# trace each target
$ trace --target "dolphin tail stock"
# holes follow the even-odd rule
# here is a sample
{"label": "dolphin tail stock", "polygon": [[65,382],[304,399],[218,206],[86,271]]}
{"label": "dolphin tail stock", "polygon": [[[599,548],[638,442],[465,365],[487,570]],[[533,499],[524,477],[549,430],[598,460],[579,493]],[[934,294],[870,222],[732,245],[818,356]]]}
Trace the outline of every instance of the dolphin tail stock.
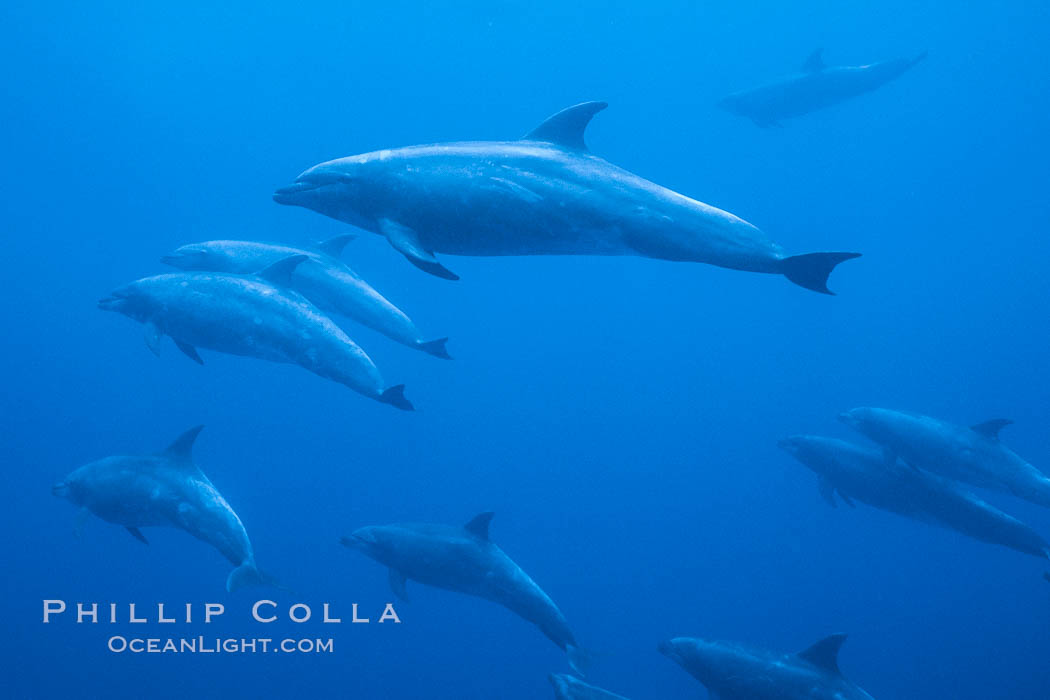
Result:
{"label": "dolphin tail stock", "polygon": [[909,68],[913,67],[924,60],[928,57],[928,50],[923,50],[909,61],[907,67]]}
{"label": "dolphin tail stock", "polygon": [[831,295],[835,295],[827,286],[828,277],[837,265],[847,260],[860,257],[861,253],[847,252],[823,252],[805,254],[787,257],[781,260],[781,273],[790,281],[802,287],[816,292]]}
{"label": "dolphin tail stock", "polygon": [[377,398],[381,402],[386,403],[405,411],[415,411],[414,406],[404,395],[405,384],[399,384],[383,390]]}
{"label": "dolphin tail stock", "polygon": [[242,588],[254,586],[269,586],[284,590],[287,590],[276,578],[258,569],[253,561],[249,560],[234,569],[229,575],[226,582],[226,591],[231,593]]}
{"label": "dolphin tail stock", "polygon": [[420,342],[416,345],[419,349],[433,356],[444,359],[453,359],[446,349],[447,337],[434,340]]}

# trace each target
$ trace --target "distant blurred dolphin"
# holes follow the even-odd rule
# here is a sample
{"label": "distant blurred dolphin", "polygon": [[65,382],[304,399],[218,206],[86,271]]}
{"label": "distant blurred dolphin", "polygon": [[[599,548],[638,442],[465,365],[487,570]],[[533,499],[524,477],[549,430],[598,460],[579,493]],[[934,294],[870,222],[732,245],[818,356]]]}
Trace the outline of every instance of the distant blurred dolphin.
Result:
{"label": "distant blurred dolphin", "polygon": [[721,700],[873,700],[868,693],[842,675],[837,662],[838,652],[847,635],[836,634],[819,641],[799,654],[782,654],[747,647],[733,643],[680,637],[659,644],[659,651],[674,661],[708,688],[709,697]]}
{"label": "distant blurred dolphin", "polygon": [[307,256],[293,256],[273,264],[254,277],[214,273],[175,273],[141,279],[116,290],[99,302],[100,309],[119,312],[146,325],[146,345],[157,354],[162,336],[167,334],[185,354],[198,363],[204,364],[195,347],[203,347],[230,354],[299,365],[319,376],[336,381],[368,397],[404,410],[413,410],[413,405],[403,396],[404,384],[385,388],[382,377],[371,359],[335,324],[302,296],[288,288],[291,273]]}
{"label": "distant blurred dolphin", "polygon": [[347,316],[405,345],[445,359],[451,359],[444,346],[448,338],[426,341],[411,319],[385,298],[338,258],[344,246],[355,235],[347,234],[322,242],[315,251],[252,241],[216,240],[185,245],[160,259],[165,263],[184,270],[209,271],[243,274],[257,273],[282,259],[301,254],[307,258],[291,274],[291,286],[322,310]]}
{"label": "distant blurred dolphin", "polygon": [[980,487],[1006,492],[1040,505],[1050,507],[1050,477],[999,442],[1000,429],[1013,422],[1007,419],[994,419],[969,427],[954,424],[926,416],[879,408],[859,407],[839,415],[841,420],[881,446],[888,460],[898,457],[912,466]]}
{"label": "distant blurred dolphin", "polygon": [[813,253],[789,257],[753,225],[733,215],[650,182],[589,153],[583,134],[592,117],[608,105],[603,102],[587,102],[568,108],[552,116],[520,140],[445,143],[378,151],[325,162],[304,171],[292,185],[278,189],[273,197],[278,203],[305,207],[386,237],[413,265],[442,278],[459,279],[439,262],[433,253],[481,256],[558,254],[563,255],[634,255],[667,260],[700,262],[737,270],[778,274],[807,289],[828,294],[827,278],[835,266],[859,253]]}
{"label": "distant blurred dolphin", "polygon": [[982,541],[1003,546],[1045,559],[1050,557],[1050,544],[1034,530],[1020,521],[984,502],[952,481],[901,463],[896,460],[887,461],[878,449],[858,446],[841,440],[808,435],[790,437],[780,441],[778,445],[818,475],[821,496],[834,508],[836,491],[843,501],[852,506],[853,498],[877,508],[948,528]]}
{"label": "distant blurred dolphin", "polygon": [[157,454],[141,456],[112,456],[80,467],[52,488],[54,494],[109,522],[123,526],[137,539],[148,545],[140,527],[161,526],[178,528],[211,545],[237,567],[227,578],[226,589],[231,592],[246,585],[275,583],[257,570],[251,542],[239,517],[192,460],[192,446],[202,428],[198,426],[183,434],[165,450]]}
{"label": "distant blurred dolphin", "polygon": [[588,684],[570,675],[564,674],[549,674],[548,678],[553,687],[556,700],[628,700],[622,696],[604,690]]}
{"label": "distant blurred dolphin", "polygon": [[534,625],[567,654],[570,666],[581,675],[585,659],[564,616],[548,595],[489,538],[489,525],[494,513],[486,512],[479,515],[462,527],[432,524],[414,523],[363,527],[340,539],[343,545],[358,550],[389,568],[389,580],[394,593],[407,600],[406,580],[411,579],[429,585],[486,599],[502,605]]}
{"label": "distant blurred dolphin", "polygon": [[818,49],[806,61],[800,73],[780,81],[755,88],[734,93],[719,102],[719,106],[733,113],[750,118],[760,127],[779,126],[781,120],[801,115],[833,105],[855,96],[872,91],[900,76],[927,56],[925,51],[911,59],[895,59],[862,66],[825,66],[822,57],[822,50]]}

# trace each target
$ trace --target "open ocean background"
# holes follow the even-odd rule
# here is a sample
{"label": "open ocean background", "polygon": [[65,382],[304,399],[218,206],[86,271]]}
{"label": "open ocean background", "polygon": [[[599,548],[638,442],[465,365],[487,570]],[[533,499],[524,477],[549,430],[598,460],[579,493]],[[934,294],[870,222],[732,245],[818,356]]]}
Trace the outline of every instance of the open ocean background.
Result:
{"label": "open ocean background", "polygon": [[[493,509],[492,538],[553,597],[596,660],[588,681],[636,700],[697,697],[700,686],[655,649],[668,636],[706,636],[793,652],[834,631],[851,633],[841,657],[843,672],[879,699],[1042,700],[1050,696],[1050,591],[1039,560],[867,508],[831,510],[819,497],[814,476],[775,445],[799,431],[859,439],[835,416],[858,404],[913,410],[965,424],[1001,416],[1016,419],[1003,441],[1037,466],[1050,470],[1050,304],[1049,5],[1043,2],[540,2],[4,3],[0,8],[0,180],[4,273],[0,463],[4,464],[3,696],[14,698],[548,698],[547,672],[565,672],[565,656],[533,627],[496,605],[413,584],[399,625],[251,624],[247,612],[256,598],[331,604],[346,621],[353,601],[376,618],[391,595],[383,568],[337,541],[358,526],[408,520],[459,523]],[[271,201],[271,192],[316,162],[373,149],[444,140],[514,138],[565,106],[593,98],[611,103],[587,131],[591,151],[647,178],[748,219],[791,252],[862,250],[831,277],[835,298],[809,293],[782,278],[635,258],[442,258],[463,280],[454,284],[422,274],[377,236],[363,234],[345,252],[348,263],[434,337],[450,336],[451,363],[413,352],[359,326],[345,324],[391,383],[405,382],[417,413],[399,413],[300,369],[206,352],[200,368],[165,340],[160,360],[144,347],[141,325],[95,308],[97,300],[128,280],[169,271],[158,257],[181,244],[217,237],[306,244],[350,230],[342,223]],[[74,539],[74,509],[49,488],[75,467],[103,456],[157,451],[200,422],[196,462],[239,512],[261,565],[296,591],[223,591],[229,564],[213,549],[176,530],[148,529],[149,547],[96,518]],[[765,130],[713,107],[727,93],[794,73],[817,46],[829,64],[860,64],[929,50],[929,59],[893,83],[842,105]],[[115,655],[104,648],[109,635],[334,637],[332,655]],[[224,602],[228,613],[213,625],[40,624],[44,598],[128,604]],[[1050,536],[1050,511],[1004,496],[988,499]]]}

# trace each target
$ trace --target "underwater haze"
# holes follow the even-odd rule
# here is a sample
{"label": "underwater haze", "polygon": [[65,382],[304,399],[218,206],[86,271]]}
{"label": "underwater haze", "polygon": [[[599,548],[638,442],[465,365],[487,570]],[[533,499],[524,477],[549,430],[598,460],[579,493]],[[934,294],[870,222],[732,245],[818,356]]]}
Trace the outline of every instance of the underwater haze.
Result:
{"label": "underwater haze", "polygon": [[[7,273],[0,460],[6,467],[2,654],[7,697],[142,699],[245,697],[517,699],[553,697],[547,674],[567,672],[566,655],[529,624],[498,605],[409,581],[410,603],[395,599],[384,568],[339,541],[361,526],[413,521],[457,525],[492,510],[491,538],[549,594],[593,658],[586,681],[635,700],[696,697],[702,686],[657,651],[660,641],[681,636],[723,639],[791,653],[835,632],[850,633],[839,660],[843,673],[877,699],[1042,700],[1050,696],[1050,589],[1040,560],[866,506],[828,508],[811,473],[776,445],[782,437],[807,432],[869,444],[835,417],[854,406],[886,406],[968,425],[1005,416],[1002,442],[1043,471],[1050,470],[1050,275],[1050,136],[1047,132],[1050,5],[1039,2],[536,2],[7,3],[0,7],[0,197]],[[830,276],[835,296],[818,295],[777,276],[633,256],[439,257],[462,278],[454,283],[420,272],[380,237],[302,208],[278,206],[271,195],[315,163],[373,150],[440,141],[517,139],[563,107],[590,100],[609,102],[586,131],[591,152],[650,180],[748,220],[791,253],[859,251]],[[416,412],[399,412],[295,367],[201,350],[201,367],[165,338],[158,359],[144,346],[142,326],[98,308],[98,300],[131,280],[172,271],[159,258],[184,244],[211,239],[248,239],[304,246],[356,230],[342,259],[413,319],[427,338],[449,337],[450,362],[405,347],[366,327],[339,320],[392,385],[403,383]],[[92,517],[75,538],[76,511],[50,488],[77,467],[108,455],[153,453],[200,423],[194,460],[236,510],[251,538],[258,564],[287,587],[225,591],[230,565],[215,550],[175,529],[152,528],[145,547],[121,528]],[[827,63],[857,65],[929,52],[927,59],[877,91],[765,128],[716,106],[728,94],[791,75],[821,46]],[[328,654],[130,654],[106,650],[111,635],[332,638]],[[42,625],[44,599],[150,605],[223,602],[227,614],[212,624],[76,624],[71,613]],[[1003,494],[978,491],[981,497],[1050,537],[1050,510]],[[259,626],[247,613],[263,597],[279,602],[281,621]],[[294,625],[282,613],[296,601],[311,604],[316,619]],[[402,624],[376,624],[386,602],[395,602]],[[344,624],[316,620],[325,601]],[[349,624],[353,602],[372,624]]]}

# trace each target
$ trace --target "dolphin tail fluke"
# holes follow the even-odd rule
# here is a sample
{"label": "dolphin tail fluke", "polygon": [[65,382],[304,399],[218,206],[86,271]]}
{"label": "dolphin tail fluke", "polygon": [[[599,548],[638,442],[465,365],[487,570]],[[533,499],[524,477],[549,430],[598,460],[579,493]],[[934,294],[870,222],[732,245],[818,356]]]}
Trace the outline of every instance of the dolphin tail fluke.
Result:
{"label": "dolphin tail fluke", "polygon": [[839,263],[855,258],[860,257],[861,253],[843,252],[813,253],[793,256],[785,258],[781,261],[782,267],[782,274],[795,284],[819,293],[835,295],[827,286],[827,281],[830,274]]}
{"label": "dolphin tail fluke", "polygon": [[423,351],[438,358],[447,359],[452,359],[447,350],[446,345],[448,337],[429,341],[418,343],[418,348]]}
{"label": "dolphin tail fluke", "polygon": [[413,405],[404,395],[405,384],[400,384],[388,388],[382,392],[378,398],[381,402],[389,404],[402,410],[411,411],[415,410]]}
{"label": "dolphin tail fluke", "polygon": [[588,670],[592,660],[590,653],[572,644],[567,644],[565,648],[570,668],[578,677],[586,677],[586,671]]}
{"label": "dolphin tail fluke", "polygon": [[231,593],[242,588],[260,586],[270,586],[278,588],[284,588],[275,578],[257,569],[254,563],[249,561],[234,569],[229,575],[226,584],[227,591]]}

